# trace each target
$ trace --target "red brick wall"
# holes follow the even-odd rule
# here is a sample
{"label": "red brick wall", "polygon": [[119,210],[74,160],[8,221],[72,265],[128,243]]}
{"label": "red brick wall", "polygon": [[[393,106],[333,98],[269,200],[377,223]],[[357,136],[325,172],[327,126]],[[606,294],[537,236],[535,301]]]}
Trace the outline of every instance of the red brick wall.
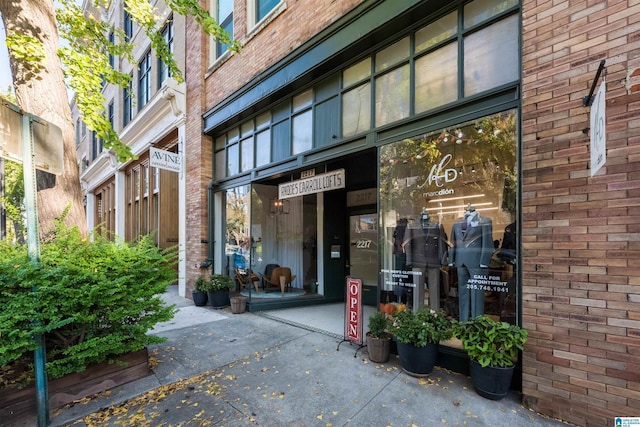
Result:
{"label": "red brick wall", "polygon": [[[523,401],[537,411],[583,426],[613,425],[614,416],[637,416],[640,412],[640,93],[637,76],[640,72],[640,2],[631,0],[593,1],[563,1],[523,0],[523,7],[523,304],[524,326],[530,333],[523,360]],[[589,177],[589,137],[581,131],[589,126],[589,108],[583,107],[582,98],[588,94],[601,59],[606,60],[607,163],[595,177]]]}
{"label": "red brick wall", "polygon": [[[207,76],[209,64],[209,38],[205,37],[193,19],[187,19],[187,51],[186,55],[187,115],[185,154],[186,158],[186,241],[185,253],[187,270],[187,293],[189,297],[195,279],[200,272],[195,266],[207,257],[207,245],[200,242],[208,237],[207,214],[207,187],[212,178],[212,140],[203,134],[202,115],[255,77],[360,3],[363,0],[342,0],[337,2],[287,1],[287,8],[251,39],[247,39],[246,10],[246,1],[235,1],[234,18],[235,38],[244,44],[241,54],[234,54]],[[208,8],[209,0],[200,0],[201,5]]]}
{"label": "red brick wall", "polygon": [[283,58],[320,31],[358,5],[363,0],[343,0],[330,2],[322,1],[286,1],[287,9],[247,42],[247,34],[245,1],[235,2],[234,19],[235,37],[245,44],[240,54],[232,57],[228,60],[206,80],[207,107],[211,108],[267,68]]}

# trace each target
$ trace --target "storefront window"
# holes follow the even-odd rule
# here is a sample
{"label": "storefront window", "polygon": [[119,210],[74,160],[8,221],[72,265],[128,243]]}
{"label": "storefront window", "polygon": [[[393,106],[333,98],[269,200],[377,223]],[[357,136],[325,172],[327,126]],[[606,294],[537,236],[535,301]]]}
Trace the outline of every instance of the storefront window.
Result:
{"label": "storefront window", "polygon": [[289,268],[294,279],[288,285],[288,295],[301,295],[312,290],[317,279],[317,198],[315,194],[284,199],[278,199],[278,187],[274,185],[253,184],[252,189],[251,234],[252,247],[251,270],[261,278],[261,286],[265,286],[267,291],[277,291],[278,287],[269,281],[274,268],[279,267]]}
{"label": "storefront window", "polygon": [[380,218],[382,242],[387,242],[381,249],[383,279],[380,298],[384,302],[403,302],[412,307],[428,306],[434,309],[442,308],[451,316],[463,320],[482,314],[486,314],[514,323],[516,318],[517,232],[517,166],[516,161],[517,139],[517,111],[512,110],[389,144],[380,148]]}
{"label": "storefront window", "polygon": [[237,269],[249,269],[251,260],[251,244],[249,228],[250,197],[249,192],[249,186],[245,185],[227,190],[226,195],[226,225],[225,229],[226,241],[225,248],[226,260],[225,273],[234,278]]}

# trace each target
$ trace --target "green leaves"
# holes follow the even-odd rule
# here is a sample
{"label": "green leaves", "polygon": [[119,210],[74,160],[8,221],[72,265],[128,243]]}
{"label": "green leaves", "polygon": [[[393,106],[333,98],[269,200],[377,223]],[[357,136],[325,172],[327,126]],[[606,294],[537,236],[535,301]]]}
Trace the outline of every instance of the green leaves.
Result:
{"label": "green leaves", "polygon": [[[75,100],[84,122],[103,143],[105,148],[113,150],[119,161],[123,162],[135,157],[129,148],[114,130],[105,113],[106,100],[102,91],[105,84],[112,84],[124,89],[128,87],[131,76],[114,69],[109,61],[109,57],[119,57],[120,61],[135,64],[133,56],[133,45],[121,29],[103,21],[101,17],[82,10],[75,0],[59,0],[60,6],[56,11],[61,39],[68,41],[68,45],[59,49],[58,54],[62,61],[65,78],[68,84],[75,93]],[[160,59],[167,65],[173,78],[180,83],[184,77],[160,31],[163,23],[156,13],[155,9],[148,0],[125,0],[125,8],[136,25],[150,40],[152,48]],[[175,12],[185,16],[193,16],[204,32],[227,44],[232,51],[239,52],[240,46],[195,0],[172,0],[165,3]],[[94,13],[99,14],[107,11],[110,2],[101,0],[94,3]],[[108,36],[114,34],[113,40]]]}
{"label": "green leaves", "polygon": [[428,343],[436,343],[451,338],[454,320],[450,318],[441,310],[437,311],[426,308],[422,308],[414,312],[410,310],[396,311],[393,315],[393,319],[389,329],[399,342],[411,344],[417,347],[423,347]]}
{"label": "green leaves", "polygon": [[11,31],[7,31],[6,40],[6,44],[10,55],[20,62],[22,66],[21,77],[25,79],[38,78],[39,73],[44,69],[45,52],[42,43],[34,37],[23,33],[18,33]]}
{"label": "green leaves", "polygon": [[42,245],[40,265],[28,261],[26,248],[0,241],[0,305],[4,308],[0,313],[0,365],[7,365],[35,348],[33,337],[37,334],[45,334],[47,353],[47,371],[51,378],[82,370],[89,364],[102,362],[117,355],[137,350],[164,339],[146,334],[158,322],[170,320],[175,312],[175,308],[166,306],[160,296],[176,278],[174,265],[177,260],[175,247],[166,251],[158,249],[148,236],[135,243],[113,242],[99,235],[84,240],[76,228],[68,228],[59,223],[53,237]]}
{"label": "green leaves", "polygon": [[466,322],[458,323],[454,328],[454,335],[462,340],[463,346],[471,360],[475,360],[483,367],[491,366],[498,367],[505,367],[512,366],[517,360],[519,350],[523,350],[528,335],[527,331],[516,325],[512,325],[506,322],[495,321],[487,316],[480,316]]}

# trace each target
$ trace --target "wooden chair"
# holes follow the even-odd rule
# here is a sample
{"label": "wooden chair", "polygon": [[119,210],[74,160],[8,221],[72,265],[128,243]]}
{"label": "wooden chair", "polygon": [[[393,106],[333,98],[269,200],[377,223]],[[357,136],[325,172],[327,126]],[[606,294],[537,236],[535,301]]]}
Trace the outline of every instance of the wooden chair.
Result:
{"label": "wooden chair", "polygon": [[273,263],[271,264],[267,264],[265,267],[264,273],[261,275],[262,279],[262,286],[263,290],[266,290],[268,286],[268,281],[271,277],[274,269],[278,267],[281,267],[277,264]]}
{"label": "wooden chair", "polygon": [[239,284],[241,288],[246,287],[253,283],[256,293],[259,293],[259,287],[258,285],[259,279],[257,275],[244,268],[235,268],[235,278]]}
{"label": "wooden chair", "polygon": [[[286,287],[291,287],[292,282],[294,281],[297,276],[292,274],[290,268],[286,267],[276,267],[273,271],[270,277],[266,278],[265,276],[266,283],[280,288],[282,294],[284,294]],[[281,281],[281,277],[283,278]]]}

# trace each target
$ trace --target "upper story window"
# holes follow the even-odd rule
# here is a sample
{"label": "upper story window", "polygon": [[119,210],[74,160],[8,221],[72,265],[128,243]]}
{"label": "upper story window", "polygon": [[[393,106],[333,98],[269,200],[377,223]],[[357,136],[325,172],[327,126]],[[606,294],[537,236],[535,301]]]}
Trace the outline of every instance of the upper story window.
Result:
{"label": "upper story window", "polygon": [[108,105],[107,112],[107,118],[113,130],[114,129],[115,131],[115,117],[114,104],[112,100]]}
{"label": "upper story window", "polygon": [[[161,33],[171,53],[175,52],[174,51],[173,40],[173,24],[171,16],[161,31]],[[158,86],[159,88],[167,78],[172,77],[169,67],[159,58],[158,61]]]}
{"label": "upper story window", "polygon": [[[217,0],[215,3],[217,21],[224,30],[226,30],[233,38],[233,0]],[[228,46],[216,40],[215,51],[215,60],[221,56],[228,50]]]}
{"label": "upper story window", "polygon": [[123,20],[123,30],[127,39],[128,40],[132,40],[131,39],[133,35],[133,22],[131,18],[131,16],[127,10],[124,11]]}
{"label": "upper story window", "polygon": [[132,117],[133,108],[132,93],[132,75],[130,75],[129,84],[123,90],[123,127],[127,126],[130,121],[131,121]]}
{"label": "upper story window", "polygon": [[138,86],[138,111],[143,108],[150,99],[151,85],[151,52],[147,50],[147,52],[139,63]]}
{"label": "upper story window", "polygon": [[262,20],[272,10],[280,3],[280,0],[254,0],[256,5],[256,23]]}
{"label": "upper story window", "polygon": [[75,136],[76,148],[79,147],[81,139],[81,133],[80,135],[81,129],[80,119],[79,117],[76,121],[75,128]]}
{"label": "upper story window", "polygon": [[[108,57],[109,61],[109,65],[113,68],[115,64],[115,58],[113,54],[109,53]],[[109,43],[114,44],[115,42],[115,36],[113,31],[111,31],[108,35],[108,39]]]}

